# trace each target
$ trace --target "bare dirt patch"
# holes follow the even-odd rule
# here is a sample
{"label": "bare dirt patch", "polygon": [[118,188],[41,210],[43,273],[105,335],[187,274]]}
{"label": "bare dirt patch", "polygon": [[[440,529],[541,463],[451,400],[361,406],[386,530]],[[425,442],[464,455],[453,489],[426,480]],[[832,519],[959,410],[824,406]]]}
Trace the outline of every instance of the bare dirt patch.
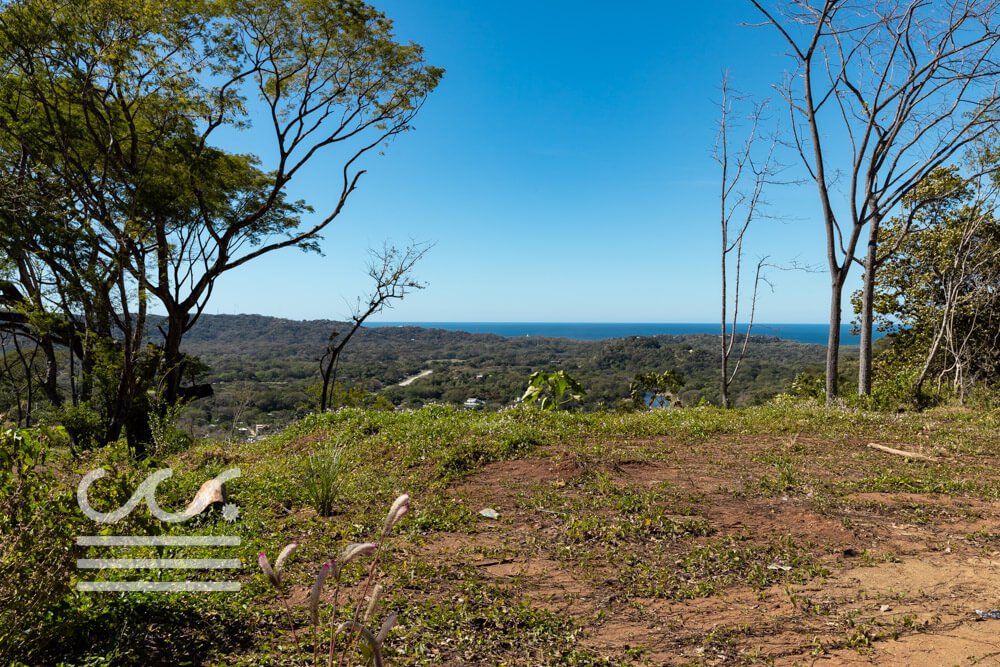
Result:
{"label": "bare dirt patch", "polygon": [[[530,605],[553,611],[576,623],[576,643],[613,664],[940,665],[1000,662],[1000,621],[978,621],[973,610],[1000,606],[1000,509],[990,500],[957,494],[840,491],[839,483],[867,478],[878,466],[911,464],[886,460],[858,443],[732,437],[696,447],[663,439],[660,460],[606,460],[573,457],[565,447],[543,451],[542,457],[491,464],[449,488],[458,503],[497,509],[498,520],[482,518],[470,533],[430,533],[420,552],[446,564],[473,566],[485,580],[515,587]],[[905,466],[900,474],[945,475],[938,469]],[[989,471],[995,460],[975,461]]]}

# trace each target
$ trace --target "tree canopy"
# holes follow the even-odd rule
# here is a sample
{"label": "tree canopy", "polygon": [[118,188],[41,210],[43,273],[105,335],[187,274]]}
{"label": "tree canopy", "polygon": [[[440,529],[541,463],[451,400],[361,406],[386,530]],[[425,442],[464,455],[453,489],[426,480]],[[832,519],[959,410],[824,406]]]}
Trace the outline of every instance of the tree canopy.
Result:
{"label": "tree canopy", "polygon": [[891,218],[886,226],[885,242],[899,245],[897,251],[888,257],[875,285],[875,309],[883,328],[898,330],[882,362],[884,370],[911,378],[911,388],[918,396],[926,379],[933,379],[939,389],[947,387],[961,400],[973,384],[996,382],[1000,366],[1000,225],[995,214],[998,192],[997,177],[987,175],[968,183],[955,167],[937,169],[915,190],[908,202],[908,215]]}
{"label": "tree canopy", "polygon": [[[222,274],[263,255],[289,246],[316,251],[320,233],[339,215],[364,172],[360,158],[406,130],[444,71],[424,63],[421,46],[396,42],[389,18],[358,0],[255,0],[85,1],[21,0],[4,4],[0,10],[0,173],[4,186],[0,201],[1,306],[3,327],[28,337],[46,351],[49,369],[57,367],[56,349],[68,348],[80,363],[81,382],[69,381],[70,400],[94,406],[97,357],[105,356],[105,399],[99,407],[110,439],[124,428],[136,443],[145,437],[150,391],[166,406],[206,394],[209,388],[185,382],[189,362],[180,351],[182,336],[197,322]],[[287,197],[287,187],[321,153],[337,160],[333,204],[323,212]],[[272,159],[224,150],[216,139],[222,131],[247,133]],[[167,314],[156,345],[149,347],[144,322],[151,307]],[[62,403],[64,393],[53,370],[46,391],[53,405]]]}

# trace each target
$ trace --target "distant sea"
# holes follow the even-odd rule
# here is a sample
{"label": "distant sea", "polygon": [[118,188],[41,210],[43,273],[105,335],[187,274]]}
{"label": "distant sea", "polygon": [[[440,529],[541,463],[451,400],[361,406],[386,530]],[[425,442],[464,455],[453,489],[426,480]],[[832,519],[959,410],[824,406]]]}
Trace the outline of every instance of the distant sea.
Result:
{"label": "distant sea", "polygon": [[[720,328],[718,323],[544,323],[522,322],[378,322],[367,325],[374,327],[388,327],[411,326],[477,333],[487,333],[510,337],[559,337],[577,340],[596,340],[636,336],[709,334],[718,336]],[[751,334],[769,336],[810,344],[826,345],[829,329],[828,324],[796,323],[755,323]],[[850,335],[850,324],[841,326],[842,346],[859,346],[859,337]],[[746,331],[745,325],[737,325],[741,333]],[[875,332],[875,338],[880,337],[884,334]]]}

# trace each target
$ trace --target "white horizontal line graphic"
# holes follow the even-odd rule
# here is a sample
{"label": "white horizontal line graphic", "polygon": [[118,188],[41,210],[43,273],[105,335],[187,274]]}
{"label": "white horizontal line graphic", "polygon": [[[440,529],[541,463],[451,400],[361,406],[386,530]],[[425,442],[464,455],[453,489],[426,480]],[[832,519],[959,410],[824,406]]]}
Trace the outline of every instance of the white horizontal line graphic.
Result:
{"label": "white horizontal line graphic", "polygon": [[86,581],[77,583],[77,590],[81,592],[227,592],[237,592],[241,590],[241,584],[237,582],[206,582],[186,581],[170,582],[148,581],[127,581],[105,582]]}
{"label": "white horizontal line graphic", "polygon": [[103,568],[122,569],[226,569],[243,567],[240,559],[231,559],[167,558],[163,559],[149,558],[124,559],[106,558],[99,558],[97,559],[78,559],[76,563],[78,569],[99,569]]}
{"label": "white horizontal line graphic", "polygon": [[240,546],[241,538],[237,536],[132,536],[77,536],[77,544],[83,546]]}

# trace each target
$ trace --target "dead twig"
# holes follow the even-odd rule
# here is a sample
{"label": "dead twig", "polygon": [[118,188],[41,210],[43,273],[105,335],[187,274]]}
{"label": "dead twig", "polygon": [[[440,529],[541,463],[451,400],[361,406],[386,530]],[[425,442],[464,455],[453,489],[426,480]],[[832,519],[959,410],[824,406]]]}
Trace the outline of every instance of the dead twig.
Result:
{"label": "dead twig", "polygon": [[923,454],[901,450],[875,443],[868,443],[867,447],[895,455],[904,457],[908,459],[915,459],[936,462],[937,459]]}

